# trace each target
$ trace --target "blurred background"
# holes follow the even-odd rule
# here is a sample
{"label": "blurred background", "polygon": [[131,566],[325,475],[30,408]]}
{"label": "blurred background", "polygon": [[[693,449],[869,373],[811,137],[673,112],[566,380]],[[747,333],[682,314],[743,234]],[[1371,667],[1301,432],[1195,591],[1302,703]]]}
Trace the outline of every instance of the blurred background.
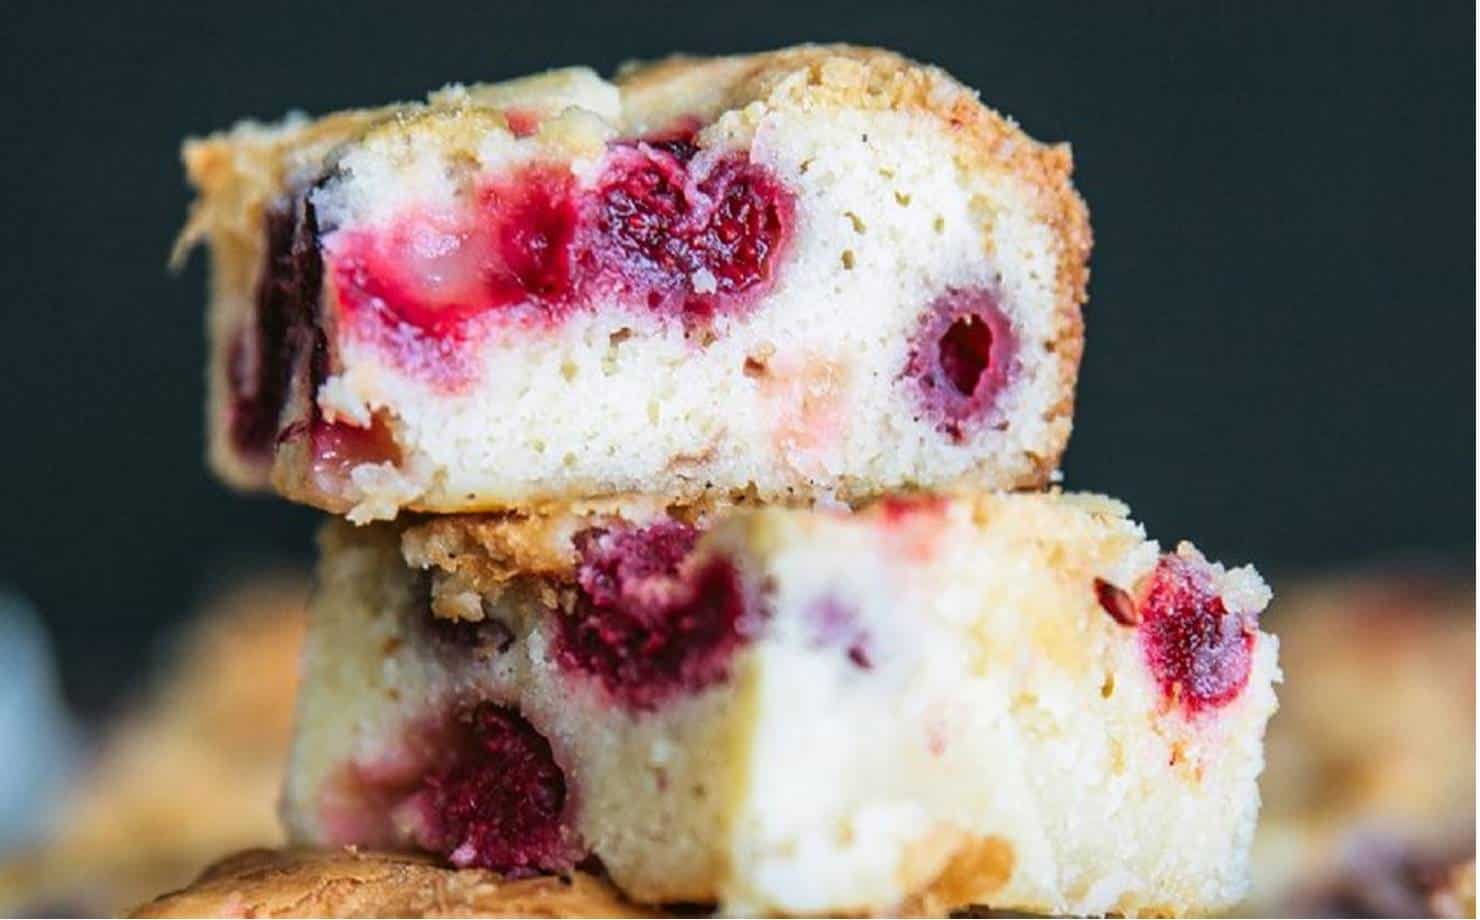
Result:
{"label": "blurred background", "polygon": [[[278,3],[138,7],[11,2],[0,13],[6,139],[0,150],[6,219],[1,224],[0,410],[6,422],[0,584],[14,594],[2,604],[19,724],[50,706],[62,706],[82,727],[55,746],[92,765],[108,728],[161,692],[158,666],[192,634],[186,622],[261,587],[258,571],[288,592],[258,606],[301,606],[300,572],[311,556],[314,514],[278,501],[232,495],[207,477],[202,460],[204,258],[172,277],[164,263],[189,201],[177,157],[180,139],[255,118],[420,97],[445,82],[495,80],[557,65],[588,64],[606,73],[626,58],[755,50],[812,39],[882,44],[945,67],[1042,140],[1070,140],[1096,233],[1086,354],[1066,483],[1123,497],[1155,536],[1192,536],[1209,555],[1263,567],[1278,591],[1378,577],[1390,612],[1439,606],[1474,630],[1475,462],[1475,10],[1469,3],[1377,4],[779,3]],[[1452,697],[1470,708],[1469,775],[1473,786],[1473,664]],[[27,790],[61,784],[60,754],[36,767]],[[286,700],[292,668],[260,674]],[[55,647],[57,694],[45,651]],[[15,818],[10,839],[31,833]]]}

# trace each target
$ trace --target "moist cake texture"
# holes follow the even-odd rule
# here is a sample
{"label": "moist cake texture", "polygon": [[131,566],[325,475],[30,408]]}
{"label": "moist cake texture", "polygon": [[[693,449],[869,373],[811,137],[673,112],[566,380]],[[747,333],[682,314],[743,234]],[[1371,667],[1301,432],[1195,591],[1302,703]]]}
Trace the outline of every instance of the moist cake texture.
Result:
{"label": "moist cake texture", "polygon": [[1032,488],[1049,482],[1069,436],[1091,238],[1085,208],[1071,186],[1068,147],[1040,145],[942,71],[875,49],[809,46],[750,56],[672,60],[624,69],[610,82],[578,67],[499,84],[443,88],[421,103],[239,127],[185,145],[186,170],[199,196],[181,243],[208,242],[212,258],[210,416],[212,466],[228,483],[264,488],[363,521],[399,512],[495,510],[643,492],[688,501],[748,496],[770,501],[859,500],[904,487]]}
{"label": "moist cake texture", "polygon": [[356,528],[334,521],[326,529],[284,816],[299,843],[410,848],[513,876],[565,871],[594,857],[624,893],[643,903],[713,903],[741,914],[937,913],[973,904],[1045,914],[1185,914],[1230,907],[1245,891],[1246,856],[1257,814],[1264,725],[1275,707],[1276,641],[1256,627],[1269,592],[1252,568],[1224,569],[1185,544],[1163,553],[1115,502],[1095,495],[974,495],[888,498],[857,513],[776,508],[685,510],[607,504],[542,515],[449,516]]}

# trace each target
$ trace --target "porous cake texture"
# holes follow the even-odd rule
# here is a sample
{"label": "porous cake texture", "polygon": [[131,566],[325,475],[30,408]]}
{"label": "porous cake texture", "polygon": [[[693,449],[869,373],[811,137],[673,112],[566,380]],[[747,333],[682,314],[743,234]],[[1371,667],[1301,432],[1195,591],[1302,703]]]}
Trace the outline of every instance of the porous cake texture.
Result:
{"label": "porous cake texture", "polygon": [[508,509],[637,493],[687,500],[856,501],[903,487],[1038,487],[1051,479],[1069,435],[1091,238],[1085,209],[1071,185],[1068,147],[1038,144],[945,73],[880,49],[809,46],[750,56],[676,59],[624,69],[611,82],[578,67],[499,84],[445,87],[420,103],[238,127],[185,145],[185,166],[199,196],[181,243],[207,242],[212,253],[210,455],[217,473],[238,487],[265,488],[363,522],[408,509],[437,512]]}
{"label": "porous cake texture", "polygon": [[1256,627],[1270,592],[1252,568],[1224,569],[1185,544],[1163,553],[1115,501],[1094,495],[988,494],[889,498],[857,512],[771,508],[686,509],[605,502],[551,513],[451,516],[356,528],[337,521],[327,526],[284,812],[293,838],[308,844],[407,847],[511,875],[566,871],[594,856],[622,892],[643,903],[702,902],[739,914],[939,913],[971,904],[1048,914],[1200,914],[1233,904],[1245,891],[1246,857],[1256,818],[1264,725],[1275,708],[1276,640]]}

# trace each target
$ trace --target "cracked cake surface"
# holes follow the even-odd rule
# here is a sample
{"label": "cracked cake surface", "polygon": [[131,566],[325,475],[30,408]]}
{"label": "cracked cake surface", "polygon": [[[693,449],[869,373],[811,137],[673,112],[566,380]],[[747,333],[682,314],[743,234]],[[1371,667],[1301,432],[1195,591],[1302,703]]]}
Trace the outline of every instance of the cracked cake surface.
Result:
{"label": "cracked cake surface", "polygon": [[857,501],[904,487],[1035,487],[1050,480],[1069,436],[1091,239],[1086,210],[1071,185],[1068,146],[1038,144],[944,72],[878,49],[809,45],[760,55],[673,59],[625,68],[609,81],[578,67],[497,84],[447,87],[416,103],[238,127],[185,145],[184,160],[198,197],[180,244],[208,243],[211,254],[210,461],[222,478],[242,488],[266,488],[357,520],[393,517],[398,511],[486,511],[641,493],[694,501],[742,496],[804,504],[820,498]]}
{"label": "cracked cake surface", "polygon": [[[1230,906],[1245,892],[1245,860],[1257,813],[1264,724],[1275,708],[1276,640],[1257,627],[1270,593],[1252,568],[1224,569],[1185,544],[1162,550],[1110,499],[1087,494],[977,494],[890,497],[858,511],[763,508],[590,507],[566,516],[460,515],[359,527],[327,525],[284,814],[298,843],[409,848],[513,876],[566,871],[594,856],[623,893],[642,903],[713,903],[730,913],[939,913],[972,904],[1055,915],[1195,913]],[[504,553],[543,564],[511,575]]]}

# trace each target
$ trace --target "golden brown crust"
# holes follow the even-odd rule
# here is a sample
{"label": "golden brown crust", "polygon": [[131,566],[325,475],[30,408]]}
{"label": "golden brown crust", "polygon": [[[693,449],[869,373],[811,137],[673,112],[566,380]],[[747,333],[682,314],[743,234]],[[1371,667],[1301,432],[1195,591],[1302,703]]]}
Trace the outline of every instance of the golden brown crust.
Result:
{"label": "golden brown crust", "polygon": [[579,871],[569,878],[547,877],[507,880],[490,871],[445,869],[426,858],[410,855],[343,850],[339,851],[288,850],[249,850],[221,860],[187,888],[161,896],[133,910],[131,917],[516,917],[564,918],[657,916],[622,899],[606,882]]}
{"label": "golden brown crust", "polygon": [[499,514],[438,516],[407,529],[402,536],[403,553],[408,563],[417,568],[435,568],[461,576],[482,593],[493,590],[516,576],[557,577],[566,575],[572,568],[572,553],[569,538],[573,528],[568,520],[534,514],[497,513]]}
{"label": "golden brown crust", "polygon": [[541,505],[519,511],[433,515],[414,521],[402,531],[402,553],[409,566],[422,569],[434,568],[458,576],[461,582],[481,593],[494,593],[515,577],[570,579],[575,563],[572,536],[589,528],[638,525],[662,517],[696,524],[725,505],[716,502],[672,507],[634,495],[618,499]]}

